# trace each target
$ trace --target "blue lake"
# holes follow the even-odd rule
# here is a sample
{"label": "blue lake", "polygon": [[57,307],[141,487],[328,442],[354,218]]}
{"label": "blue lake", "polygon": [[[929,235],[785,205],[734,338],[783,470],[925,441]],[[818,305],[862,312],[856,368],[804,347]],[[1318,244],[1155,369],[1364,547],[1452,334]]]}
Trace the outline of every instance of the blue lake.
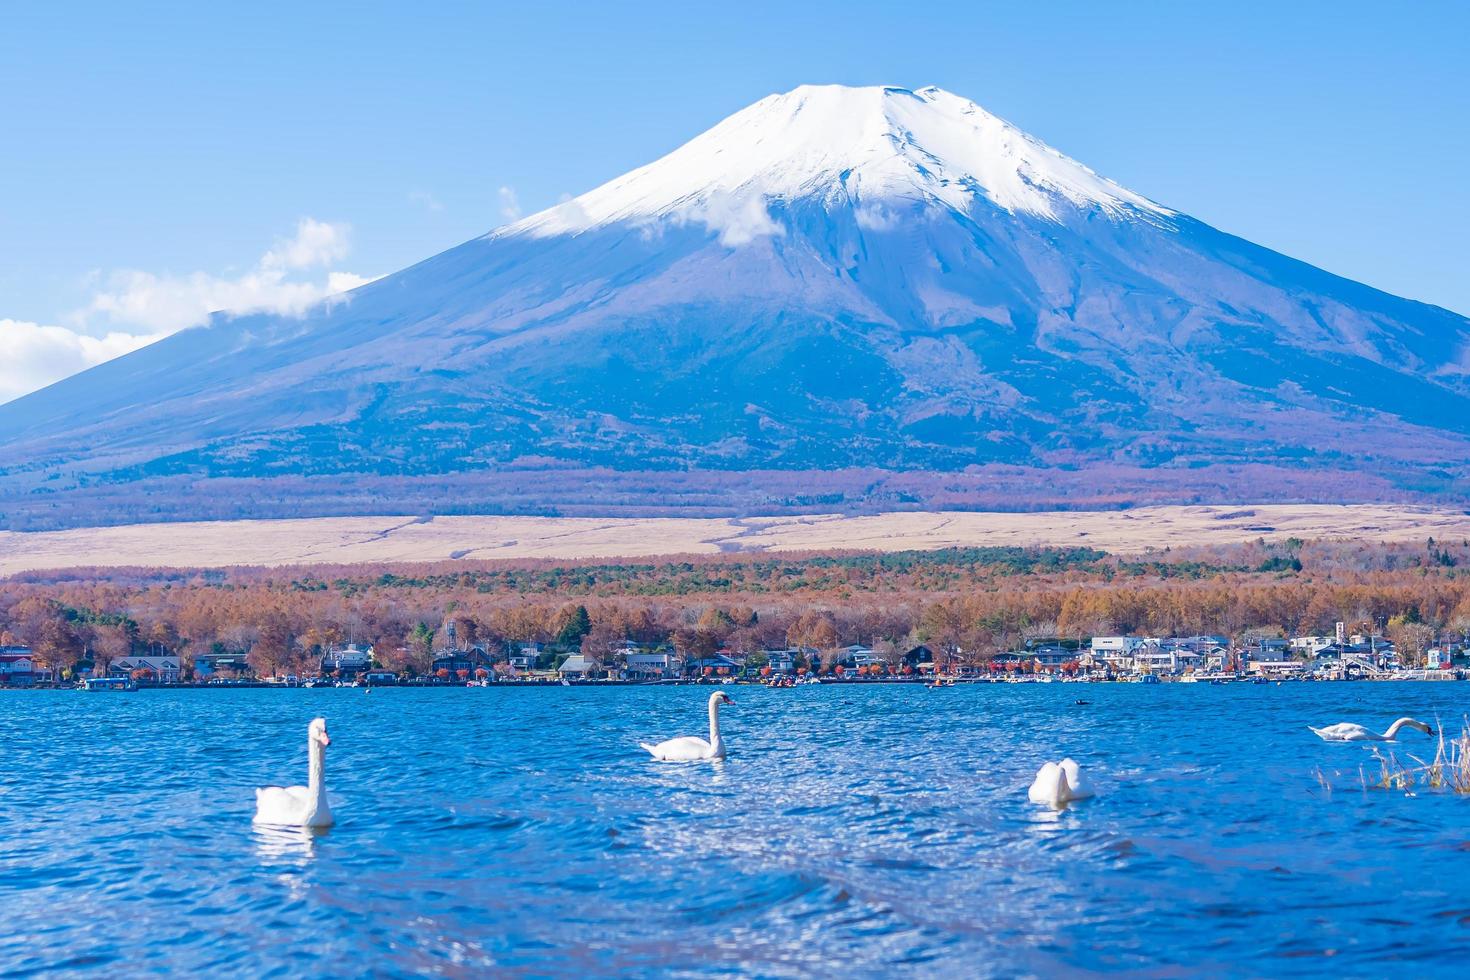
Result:
{"label": "blue lake", "polygon": [[[1323,744],[1304,727],[1347,719],[1382,726],[1404,713],[1460,728],[1470,684],[992,685],[931,692],[921,687],[724,688],[738,701],[722,715],[731,756],[724,764],[657,765],[636,747],[639,740],[703,732],[705,688],[214,691],[0,693],[0,726],[9,762],[0,775],[0,893],[8,927],[0,936],[0,973],[132,975],[166,970],[330,975],[399,974],[1061,975],[1093,970],[1168,975],[1463,975],[1470,932],[1470,799],[1418,788],[1417,795],[1360,789],[1357,768],[1373,761],[1364,746]],[[339,823],[319,837],[251,828],[255,786],[306,781],[306,722],[319,713],[330,722],[327,780]],[[1073,755],[1094,778],[1100,796],[1059,813],[1028,804],[1025,790],[1040,761]],[[1415,732],[1393,748],[1430,757],[1434,742]],[[1337,789],[1327,794],[1314,775],[1319,765]]]}

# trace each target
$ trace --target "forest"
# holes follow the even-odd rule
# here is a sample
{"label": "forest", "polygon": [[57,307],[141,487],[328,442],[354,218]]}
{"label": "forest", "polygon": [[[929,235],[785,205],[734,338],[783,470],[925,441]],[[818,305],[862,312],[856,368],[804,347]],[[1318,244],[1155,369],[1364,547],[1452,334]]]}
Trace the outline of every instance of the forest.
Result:
{"label": "forest", "polygon": [[374,646],[379,664],[406,674],[422,673],[450,642],[480,645],[495,654],[530,641],[612,666],[627,641],[701,656],[724,648],[740,653],[792,646],[827,650],[859,642],[894,660],[919,642],[947,661],[977,662],[1037,640],[1128,634],[1160,636],[1208,633],[1234,638],[1329,633],[1338,621],[1354,631],[1386,632],[1410,664],[1440,637],[1470,632],[1470,542],[1386,543],[1263,539],[1250,544],[1114,555],[1087,548],[962,548],[931,551],[680,557],[640,562],[449,562],[415,565],[224,569],[85,569],[16,575],[0,581],[0,645],[25,645],[63,677],[80,662],[103,666],[119,657],[146,652],[178,654],[187,665],[199,654],[238,654],[261,676],[309,671],[328,647],[350,641]]}

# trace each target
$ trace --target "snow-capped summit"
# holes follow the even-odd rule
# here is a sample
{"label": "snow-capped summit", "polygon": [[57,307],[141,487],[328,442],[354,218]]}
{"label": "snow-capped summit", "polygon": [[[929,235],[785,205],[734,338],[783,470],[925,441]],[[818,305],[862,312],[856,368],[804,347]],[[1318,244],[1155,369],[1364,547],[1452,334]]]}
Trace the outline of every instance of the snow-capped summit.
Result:
{"label": "snow-capped summit", "polygon": [[665,156],[566,203],[444,252],[300,316],[227,316],[0,407],[0,515],[13,526],[182,517],[491,510],[576,512],[742,512],[842,507],[1022,505],[1139,500],[1377,499],[1460,494],[1470,482],[1470,321],[1348,281],[1229,235],[1118,186],[962,98],[937,89],[814,87],[764,98]]}
{"label": "snow-capped summit", "polygon": [[967,215],[981,200],[1005,210],[1055,218],[1058,205],[1099,208],[1114,213],[1133,209],[1164,216],[1173,213],[1102,177],[970,101],[938,88],[859,87],[804,85],[788,93],[771,95],[740,111],[664,157],[560,205],[493,233],[566,234],[618,222],[640,222],[684,214],[699,215],[714,202],[748,210],[778,201],[810,197],[872,209],[875,220],[891,205],[935,203]]}

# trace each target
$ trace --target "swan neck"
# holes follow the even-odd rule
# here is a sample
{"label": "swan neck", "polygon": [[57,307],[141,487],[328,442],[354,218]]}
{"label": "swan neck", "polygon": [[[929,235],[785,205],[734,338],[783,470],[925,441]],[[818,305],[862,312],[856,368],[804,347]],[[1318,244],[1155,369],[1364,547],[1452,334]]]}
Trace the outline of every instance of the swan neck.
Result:
{"label": "swan neck", "polygon": [[710,739],[711,745],[717,744],[720,740],[719,721],[719,700],[711,700],[709,707]]}
{"label": "swan neck", "polygon": [[324,747],[314,739],[309,744],[309,775],[308,788],[315,794],[320,796],[324,789]]}
{"label": "swan neck", "polygon": [[1400,729],[1410,723],[1411,719],[1405,718],[1400,718],[1391,725],[1383,737],[1388,740],[1393,740]]}

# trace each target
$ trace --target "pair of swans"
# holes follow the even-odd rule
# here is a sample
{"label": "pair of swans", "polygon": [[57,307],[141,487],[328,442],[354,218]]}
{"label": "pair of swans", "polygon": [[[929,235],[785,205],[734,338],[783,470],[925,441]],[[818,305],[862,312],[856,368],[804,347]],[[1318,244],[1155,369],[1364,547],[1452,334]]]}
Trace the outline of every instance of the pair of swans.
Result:
{"label": "pair of swans", "polygon": [[710,696],[708,703],[709,731],[708,740],[694,736],[676,737],[656,744],[640,743],[641,747],[650,753],[655,760],[663,762],[685,762],[723,759],[727,753],[719,728],[719,710],[722,705],[734,703],[732,698],[722,692],[716,692]]}
{"label": "pair of swans", "polygon": [[317,828],[331,827],[334,819],[327,800],[324,782],[325,749],[330,743],[325,720],[319,717],[311,721],[308,728],[309,761],[307,786],[265,787],[256,789],[257,807],[253,823],[266,825]]}
{"label": "pair of swans", "polygon": [[1428,735],[1434,735],[1434,729],[1425,723],[1409,717],[1404,717],[1397,720],[1383,734],[1375,733],[1364,726],[1352,723],[1340,723],[1320,728],[1308,726],[1310,730],[1325,741],[1336,742],[1394,741],[1402,728],[1412,728]]}
{"label": "pair of swans", "polygon": [[[709,740],[694,736],[678,737],[654,744],[644,742],[639,745],[656,760],[662,762],[685,762],[723,759],[727,752],[719,727],[719,711],[722,705],[734,703],[732,699],[721,691],[710,695],[708,703],[709,727]],[[1095,795],[1090,783],[1081,772],[1079,765],[1070,757],[1058,763],[1049,762],[1042,766],[1027,794],[1032,802],[1058,807]]]}

